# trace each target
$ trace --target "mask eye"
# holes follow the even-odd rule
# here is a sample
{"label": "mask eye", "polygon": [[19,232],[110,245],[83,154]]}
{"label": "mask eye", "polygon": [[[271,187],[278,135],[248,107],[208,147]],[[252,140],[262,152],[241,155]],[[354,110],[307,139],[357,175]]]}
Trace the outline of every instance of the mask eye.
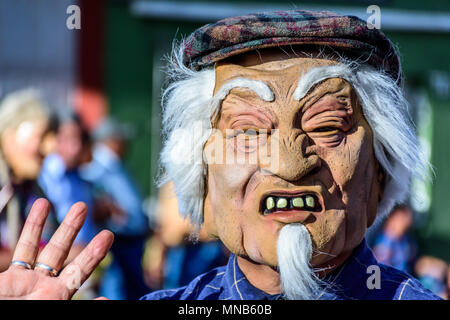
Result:
{"label": "mask eye", "polygon": [[347,103],[348,99],[348,97],[346,96],[338,96],[337,98],[340,103]]}
{"label": "mask eye", "polygon": [[257,138],[259,135],[259,131],[256,129],[250,129],[242,130],[244,129],[239,129],[235,131],[234,136],[237,137],[249,139],[250,138]]}
{"label": "mask eye", "polygon": [[249,129],[245,131],[245,134],[249,136],[255,136],[259,135],[259,131],[258,131],[254,129]]}
{"label": "mask eye", "polygon": [[336,131],[339,129],[332,127],[320,127],[322,128],[318,128],[314,130],[312,131],[314,132],[327,132]]}
{"label": "mask eye", "polygon": [[261,141],[264,141],[270,133],[269,133],[267,129],[255,128],[247,128],[249,129],[243,128],[245,129],[233,129],[227,130],[227,137],[230,138],[235,138],[239,139],[252,140],[261,139]]}

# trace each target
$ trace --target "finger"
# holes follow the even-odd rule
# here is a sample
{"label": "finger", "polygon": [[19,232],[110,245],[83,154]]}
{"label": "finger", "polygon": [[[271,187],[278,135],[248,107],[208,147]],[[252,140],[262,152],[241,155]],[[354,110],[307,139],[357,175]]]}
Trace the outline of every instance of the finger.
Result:
{"label": "finger", "polygon": [[[70,249],[72,246],[73,242],[82,226],[86,217],[87,211],[88,209],[85,203],[81,202],[76,202],[70,209],[63,221],[54,234],[47,245],[44,248],[36,261],[44,264],[52,268],[57,271],[60,270],[69,253]],[[44,273],[49,274],[49,271],[39,267],[35,269]]]}
{"label": "finger", "polygon": [[83,250],[71,263],[64,268],[58,278],[66,287],[69,291],[71,297],[76,291],[88,278],[99,263],[101,262],[108,252],[113,242],[114,236],[111,231],[103,230],[92,239],[88,245]]}
{"label": "finger", "polygon": [[[41,198],[34,202],[26,220],[13,256],[13,260],[22,261],[32,265],[34,262],[38,252],[42,231],[50,209],[50,203],[45,199]],[[16,266],[14,267],[24,268],[20,266]]]}
{"label": "finger", "polygon": [[102,297],[98,297],[93,300],[111,300],[105,297],[101,296]]}

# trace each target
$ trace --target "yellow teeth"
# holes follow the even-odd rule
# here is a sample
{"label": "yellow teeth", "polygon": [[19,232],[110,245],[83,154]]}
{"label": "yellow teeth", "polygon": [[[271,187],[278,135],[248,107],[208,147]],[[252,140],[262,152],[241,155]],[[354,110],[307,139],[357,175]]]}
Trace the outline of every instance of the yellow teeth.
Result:
{"label": "yellow teeth", "polygon": [[286,198],[279,198],[277,201],[277,208],[283,209],[281,208],[286,208],[288,204],[288,202]]}
{"label": "yellow teeth", "polygon": [[273,209],[275,206],[275,201],[273,197],[268,197],[266,200],[266,208],[269,210]]}
{"label": "yellow teeth", "polygon": [[282,210],[292,209],[312,211],[320,211],[321,207],[319,203],[315,203],[318,201],[317,197],[311,194],[305,194],[292,197],[268,196],[265,201],[263,210],[265,214],[269,214],[279,209]]}
{"label": "yellow teeth", "polygon": [[295,197],[292,201],[292,205],[295,207],[300,208],[304,207],[304,202],[302,198],[300,197],[296,198]]}
{"label": "yellow teeth", "polygon": [[315,207],[315,202],[314,197],[310,196],[306,196],[305,201],[307,206],[313,208]]}

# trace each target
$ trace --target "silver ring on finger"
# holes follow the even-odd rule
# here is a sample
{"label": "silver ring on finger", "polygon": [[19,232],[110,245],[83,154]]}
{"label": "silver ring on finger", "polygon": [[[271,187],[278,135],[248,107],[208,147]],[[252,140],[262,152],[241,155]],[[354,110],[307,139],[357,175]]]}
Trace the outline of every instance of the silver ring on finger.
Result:
{"label": "silver ring on finger", "polygon": [[43,263],[37,262],[35,266],[35,268],[40,268],[49,271],[51,275],[55,277],[57,276],[59,271]]}
{"label": "silver ring on finger", "polygon": [[32,267],[29,263],[22,261],[16,260],[12,260],[14,261],[11,261],[10,265],[20,266],[25,268],[28,269],[32,269]]}

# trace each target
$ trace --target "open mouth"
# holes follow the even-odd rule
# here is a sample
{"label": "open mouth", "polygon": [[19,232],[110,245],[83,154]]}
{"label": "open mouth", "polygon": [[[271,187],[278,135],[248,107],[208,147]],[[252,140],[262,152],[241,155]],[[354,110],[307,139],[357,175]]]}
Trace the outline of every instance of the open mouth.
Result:
{"label": "open mouth", "polygon": [[269,195],[263,199],[262,204],[262,211],[264,215],[268,215],[275,212],[284,211],[294,210],[298,211],[319,212],[322,210],[321,205],[318,198],[316,194],[312,193],[304,193],[306,194],[287,196],[289,195]]}

